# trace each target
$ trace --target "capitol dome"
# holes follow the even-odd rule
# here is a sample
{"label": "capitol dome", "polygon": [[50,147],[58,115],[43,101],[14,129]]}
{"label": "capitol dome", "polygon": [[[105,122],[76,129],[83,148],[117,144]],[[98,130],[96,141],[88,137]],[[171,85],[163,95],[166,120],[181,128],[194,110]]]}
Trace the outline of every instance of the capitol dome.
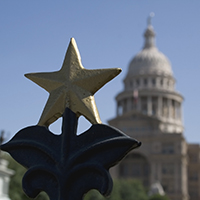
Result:
{"label": "capitol dome", "polygon": [[170,62],[166,56],[158,50],[156,46],[155,45],[155,33],[151,24],[149,24],[144,34],[145,39],[145,43],[143,48],[132,60],[129,65],[129,70],[127,76],[131,76],[150,75],[154,75],[169,76],[173,77],[173,74]]}
{"label": "capitol dome", "polygon": [[174,78],[170,62],[166,56],[158,50],[155,44],[155,33],[151,24],[150,18],[148,21],[148,25],[146,29],[144,34],[145,40],[143,49],[133,58],[129,65],[128,72],[124,80],[124,90],[116,96],[117,104],[117,116],[119,117],[127,115],[131,113],[139,113],[145,116],[151,117],[153,119],[157,119],[159,122],[159,128],[162,132],[169,133],[183,133],[182,112],[182,104],[183,98],[181,94],[175,90],[175,84],[176,82]]}

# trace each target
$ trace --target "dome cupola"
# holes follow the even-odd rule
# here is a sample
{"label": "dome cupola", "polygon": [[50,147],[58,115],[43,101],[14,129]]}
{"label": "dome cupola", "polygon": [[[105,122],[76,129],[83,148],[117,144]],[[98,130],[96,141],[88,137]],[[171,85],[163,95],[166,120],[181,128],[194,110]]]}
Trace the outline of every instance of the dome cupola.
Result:
{"label": "dome cupola", "polygon": [[162,53],[158,50],[155,44],[155,33],[152,25],[151,24],[151,15],[148,19],[148,24],[144,34],[145,40],[143,49],[133,58],[129,65],[129,69],[128,72],[127,77],[133,76],[146,75],[153,75],[168,76],[173,77],[173,73],[171,67],[171,65],[167,57]]}
{"label": "dome cupola", "polygon": [[155,46],[155,33],[153,29],[153,26],[149,23],[147,28],[144,34],[145,39],[145,43],[144,48],[150,48]]}

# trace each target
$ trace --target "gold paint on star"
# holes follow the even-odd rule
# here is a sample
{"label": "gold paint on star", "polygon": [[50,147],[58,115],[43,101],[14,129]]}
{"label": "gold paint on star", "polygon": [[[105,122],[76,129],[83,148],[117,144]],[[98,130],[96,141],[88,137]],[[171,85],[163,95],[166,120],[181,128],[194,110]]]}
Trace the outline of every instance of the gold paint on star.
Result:
{"label": "gold paint on star", "polygon": [[25,76],[43,88],[50,93],[49,98],[46,104],[40,119],[38,125],[48,126],[62,116],[66,107],[70,108],[78,117],[82,115],[92,123],[92,124],[101,123],[97,107],[96,106],[95,100],[93,95],[103,86],[121,72],[121,68],[104,69],[88,70],[83,67],[81,62],[81,58],[74,38],[72,38],[68,47],[62,67],[59,71],[43,73],[33,73],[25,74]]}

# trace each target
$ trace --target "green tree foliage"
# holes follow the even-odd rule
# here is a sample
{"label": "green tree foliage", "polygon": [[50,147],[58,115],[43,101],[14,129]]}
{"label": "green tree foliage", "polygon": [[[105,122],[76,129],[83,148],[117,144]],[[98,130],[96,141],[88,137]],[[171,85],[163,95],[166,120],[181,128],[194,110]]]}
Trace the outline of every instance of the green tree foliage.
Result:
{"label": "green tree foliage", "polygon": [[[9,156],[7,155],[5,156],[4,156],[9,162],[9,168],[14,170],[15,172],[15,174],[11,177],[9,191],[9,195],[12,200],[29,200],[31,199],[27,197],[23,191],[22,186],[22,180],[24,173],[25,175],[26,169],[19,164]],[[35,200],[47,200],[49,199],[45,192],[41,192]]]}
{"label": "green tree foliage", "polygon": [[162,196],[158,194],[148,197],[147,192],[143,186],[140,181],[131,179],[132,180],[115,180],[113,190],[110,196],[106,198],[101,195],[97,190],[92,190],[88,192],[85,196],[84,200],[168,200],[170,199],[166,196]]}
{"label": "green tree foliage", "polygon": [[169,200],[169,199],[166,195],[164,196],[158,195],[160,194],[154,194],[156,195],[152,195],[149,199],[150,200]]}
{"label": "green tree foliage", "polygon": [[110,196],[111,197],[104,198],[100,193],[95,190],[90,191],[85,197],[84,200],[124,200],[148,200],[148,197],[146,193],[145,189],[141,183],[142,182],[140,182],[136,180],[115,180],[113,190]]}

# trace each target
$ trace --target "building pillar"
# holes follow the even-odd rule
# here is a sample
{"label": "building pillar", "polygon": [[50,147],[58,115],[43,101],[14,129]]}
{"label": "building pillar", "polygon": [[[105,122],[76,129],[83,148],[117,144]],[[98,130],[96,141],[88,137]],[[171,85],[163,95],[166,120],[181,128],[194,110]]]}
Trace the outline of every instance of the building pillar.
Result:
{"label": "building pillar", "polygon": [[168,79],[166,78],[164,78],[163,81],[163,85],[165,89],[168,89],[168,85],[167,82],[168,84]]}
{"label": "building pillar", "polygon": [[178,111],[179,113],[179,106],[177,101],[175,101],[175,119],[177,120],[178,119],[179,121],[180,117]]}
{"label": "building pillar", "polygon": [[158,116],[161,117],[162,117],[162,109],[163,111],[162,106],[162,97],[160,96],[158,96]]}

